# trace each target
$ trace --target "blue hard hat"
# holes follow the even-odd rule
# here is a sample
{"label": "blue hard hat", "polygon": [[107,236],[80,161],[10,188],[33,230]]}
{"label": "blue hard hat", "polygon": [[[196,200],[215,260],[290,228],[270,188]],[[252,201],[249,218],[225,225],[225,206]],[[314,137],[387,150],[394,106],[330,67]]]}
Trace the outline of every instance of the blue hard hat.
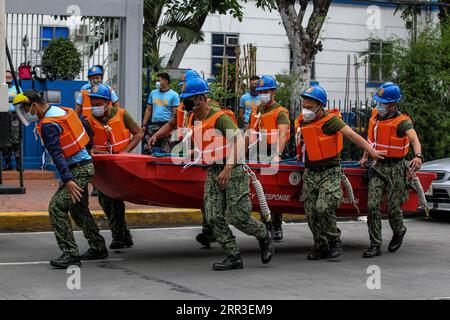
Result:
{"label": "blue hard hat", "polygon": [[104,73],[103,68],[101,66],[95,65],[97,66],[91,66],[93,67],[89,68],[88,73],[88,77],[90,77],[96,75],[103,75]]}
{"label": "blue hard hat", "polygon": [[390,82],[387,82],[380,86],[380,87],[373,97],[374,101],[382,103],[393,103],[401,101],[402,98],[401,93],[400,87],[394,83]]}
{"label": "blue hard hat", "polygon": [[96,85],[91,87],[91,92],[87,95],[91,98],[95,98],[93,97],[100,98],[111,101],[111,92],[109,87],[103,84],[98,84]]}
{"label": "blue hard hat", "polygon": [[309,98],[315,100],[319,102],[323,105],[327,105],[327,95],[325,90],[320,86],[316,85],[317,86],[311,86],[302,92],[301,97],[305,98]]}
{"label": "blue hard hat", "polygon": [[180,98],[184,99],[191,96],[203,94],[210,93],[210,90],[208,85],[206,81],[199,77],[198,78],[194,78],[189,80],[184,83],[181,91],[182,91]]}
{"label": "blue hard hat", "polygon": [[277,83],[274,77],[270,76],[262,76],[258,82],[258,86],[255,91],[259,91],[273,89],[277,89]]}
{"label": "blue hard hat", "polygon": [[179,86],[181,86],[187,81],[194,78],[199,78],[200,76],[196,71],[192,70],[187,70],[181,77],[180,81]]}

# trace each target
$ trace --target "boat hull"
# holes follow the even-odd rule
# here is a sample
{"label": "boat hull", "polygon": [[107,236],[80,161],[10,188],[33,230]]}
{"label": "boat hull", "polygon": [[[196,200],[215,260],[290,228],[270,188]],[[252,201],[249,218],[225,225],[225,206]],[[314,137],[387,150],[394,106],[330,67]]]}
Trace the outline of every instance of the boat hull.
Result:
{"label": "boat hull", "polygon": [[[93,157],[96,172],[93,183],[97,189],[112,197],[137,204],[187,208],[202,208],[204,183],[208,167],[201,165],[195,165],[183,170],[183,164],[174,164],[172,158],[129,154],[119,154],[117,155],[97,155]],[[301,190],[304,168],[297,163],[292,162],[280,164],[276,174],[270,174],[274,168],[268,165],[256,164],[249,164],[263,186],[268,204],[272,212],[279,213],[304,214]],[[364,182],[365,170],[352,165],[345,166],[343,170],[352,185],[361,216],[367,214],[367,186]],[[348,196],[344,190],[344,202],[337,211],[337,216],[359,216],[358,212],[349,201]],[[404,211],[415,211],[418,206],[418,197],[414,190],[410,190],[408,201],[403,206]],[[424,190],[428,190],[436,174],[430,173],[417,173]],[[260,209],[255,190],[251,184],[250,194],[255,212]]]}

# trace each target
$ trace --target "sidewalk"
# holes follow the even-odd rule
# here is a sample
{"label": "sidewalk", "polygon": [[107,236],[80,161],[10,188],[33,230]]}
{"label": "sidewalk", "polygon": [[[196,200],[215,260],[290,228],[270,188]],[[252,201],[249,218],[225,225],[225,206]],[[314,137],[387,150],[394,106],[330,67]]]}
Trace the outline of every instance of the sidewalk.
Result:
{"label": "sidewalk", "polygon": [[[48,172],[43,177],[42,174],[34,174],[34,179],[25,181],[26,194],[22,195],[0,195],[0,232],[50,231],[51,229],[47,208],[52,196],[58,188],[59,181],[55,179],[48,179]],[[200,209],[178,208],[170,208],[154,206],[146,206],[134,204],[126,202],[126,218],[129,228],[169,227],[195,225],[200,226],[202,222],[202,216]],[[108,221],[101,208],[96,197],[89,197],[89,207],[101,229],[109,229]],[[305,216],[299,215],[285,215],[285,221],[296,221],[303,220]],[[13,186],[19,186],[19,180],[4,180],[4,185]],[[92,190],[91,184],[89,187],[89,194]],[[254,213],[254,217],[258,217],[258,213]],[[26,177],[30,177],[30,173],[27,173]]]}

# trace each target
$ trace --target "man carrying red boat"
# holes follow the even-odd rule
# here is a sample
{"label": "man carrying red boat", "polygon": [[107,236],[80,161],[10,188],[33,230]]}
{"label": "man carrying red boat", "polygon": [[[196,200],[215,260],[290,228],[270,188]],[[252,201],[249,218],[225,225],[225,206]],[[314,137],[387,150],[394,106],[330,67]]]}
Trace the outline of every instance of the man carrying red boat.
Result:
{"label": "man carrying red boat", "polygon": [[336,110],[326,111],[327,97],[325,90],[319,86],[311,86],[302,93],[302,112],[295,123],[297,146],[297,158],[305,164],[305,172],[303,178],[303,188],[302,192],[305,212],[307,217],[308,224],[313,234],[314,248],[307,256],[308,260],[316,260],[340,257],[342,250],[342,243],[340,239],[341,232],[337,226],[335,210],[342,204],[343,196],[341,187],[342,171],[340,164],[344,135],[359,147],[364,150],[374,159],[382,159],[383,151],[376,151],[366,141],[343,122],[340,112]]}
{"label": "man carrying red boat", "polygon": [[[371,258],[381,255],[381,246],[382,242],[380,205],[386,188],[389,223],[393,232],[393,237],[387,249],[391,252],[395,252],[400,248],[407,228],[404,226],[401,206],[408,198],[407,169],[404,157],[409,153],[409,145],[412,144],[414,151],[414,157],[409,164],[410,170],[415,171],[420,169],[423,159],[421,152],[421,144],[409,116],[398,111],[398,104],[401,100],[401,92],[399,86],[391,82],[387,82],[380,87],[374,96],[377,106],[373,111],[369,121],[368,142],[377,150],[387,150],[385,159],[376,161],[370,170],[368,190],[368,208],[369,214],[367,220],[370,238],[370,248],[362,254],[364,258]],[[368,160],[368,156],[365,152],[360,162],[361,166],[365,166]]]}
{"label": "man carrying red boat", "polygon": [[[111,96],[109,88],[102,84],[98,84],[89,95],[92,107],[92,115],[87,119],[93,134],[93,154],[107,154],[128,153],[132,151],[142,139],[143,133],[140,126],[136,123],[125,109],[110,106]],[[127,248],[133,246],[132,237],[125,220],[125,205],[124,201],[117,199],[113,199],[102,192],[98,190],[98,196],[99,202],[102,208],[109,220],[113,239],[109,249],[118,249]]]}
{"label": "man carrying red boat", "polygon": [[[175,137],[172,136],[172,141],[182,141],[189,118],[189,113],[185,110],[183,102],[181,102],[173,118],[157,131],[149,140],[149,145],[154,146],[158,140],[171,134],[175,134]],[[196,239],[203,247],[208,248],[212,245],[210,244],[217,241],[213,235],[211,226],[208,224],[203,208],[202,211],[202,232],[197,235]],[[179,84],[181,93],[185,90],[185,83],[191,79],[200,78],[200,76],[195,70],[187,70],[182,76],[181,81]],[[211,99],[207,99],[210,106],[220,108],[219,104],[215,101]]]}
{"label": "man carrying red boat", "polygon": [[[275,96],[277,88],[277,81],[271,76],[262,76],[258,82],[256,90],[259,94],[260,104],[252,109],[250,116],[250,122],[248,130],[249,136],[246,140],[246,151],[249,147],[249,158],[263,162],[278,163],[286,153],[285,150],[290,137],[290,129],[289,111],[275,101]],[[274,212],[272,216],[273,234],[275,242],[283,240],[282,221],[282,213]]]}
{"label": "man carrying red boat", "polygon": [[271,262],[274,251],[272,236],[264,224],[251,217],[251,202],[249,194],[249,178],[244,169],[243,164],[245,159],[243,138],[235,120],[229,110],[211,107],[208,102],[207,96],[210,92],[207,82],[200,78],[195,78],[186,82],[185,89],[181,95],[186,111],[191,113],[188,125],[192,132],[192,139],[194,143],[194,150],[200,151],[201,160],[208,165],[208,171],[205,183],[204,196],[204,207],[208,223],[212,226],[213,234],[217,239],[228,257],[223,262],[213,264],[213,270],[217,271],[221,270],[242,269],[243,263],[236,241],[227,221],[246,234],[254,236],[259,242],[261,251],[261,259],[264,264]]}

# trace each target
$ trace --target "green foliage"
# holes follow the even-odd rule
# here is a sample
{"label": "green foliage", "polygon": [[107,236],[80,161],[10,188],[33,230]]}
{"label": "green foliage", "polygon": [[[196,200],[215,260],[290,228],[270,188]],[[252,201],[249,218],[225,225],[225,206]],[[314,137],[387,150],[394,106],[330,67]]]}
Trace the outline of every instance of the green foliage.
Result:
{"label": "green foliage", "polygon": [[417,41],[409,47],[397,47],[394,57],[394,79],[400,86],[402,90],[403,100],[401,104],[401,109],[411,115],[423,146],[425,157],[429,159],[441,158],[450,156],[450,136],[447,131],[450,126],[450,99],[449,95],[450,81],[450,32],[444,32],[441,37],[438,26],[431,26],[424,30],[418,37]]}
{"label": "green foliage", "polygon": [[53,80],[57,79],[62,80],[73,80],[79,75],[82,65],[81,57],[79,52],[71,40],[63,38],[57,38],[50,41],[48,46],[45,50],[42,59],[43,71],[47,78]]}
{"label": "green foliage", "polygon": [[387,81],[392,81],[398,84],[402,91],[403,99],[399,106],[401,111],[407,113],[412,117],[414,125],[422,144],[423,152],[427,160],[450,157],[450,136],[447,131],[450,126],[450,99],[449,95],[450,81],[450,26],[445,27],[442,33],[438,26],[432,25],[426,27],[418,36],[416,42],[410,43],[399,40],[393,41],[392,54],[392,70],[390,78],[382,80]]}
{"label": "green foliage", "polygon": [[170,13],[177,12],[181,12],[184,14],[191,14],[195,16],[201,15],[205,13],[210,14],[217,14],[224,15],[229,14],[241,21],[243,17],[243,8],[240,1],[236,0],[169,0],[167,5]]}
{"label": "green foliage", "polygon": [[170,9],[170,5],[173,5],[173,1],[159,0],[144,0],[144,30],[143,63],[144,67],[151,67],[154,69],[160,69],[162,59],[159,55],[159,50],[161,38],[165,35],[171,38],[175,37],[193,43],[203,41],[203,33],[196,30],[192,17],[188,14],[175,9],[165,13],[163,10]]}

